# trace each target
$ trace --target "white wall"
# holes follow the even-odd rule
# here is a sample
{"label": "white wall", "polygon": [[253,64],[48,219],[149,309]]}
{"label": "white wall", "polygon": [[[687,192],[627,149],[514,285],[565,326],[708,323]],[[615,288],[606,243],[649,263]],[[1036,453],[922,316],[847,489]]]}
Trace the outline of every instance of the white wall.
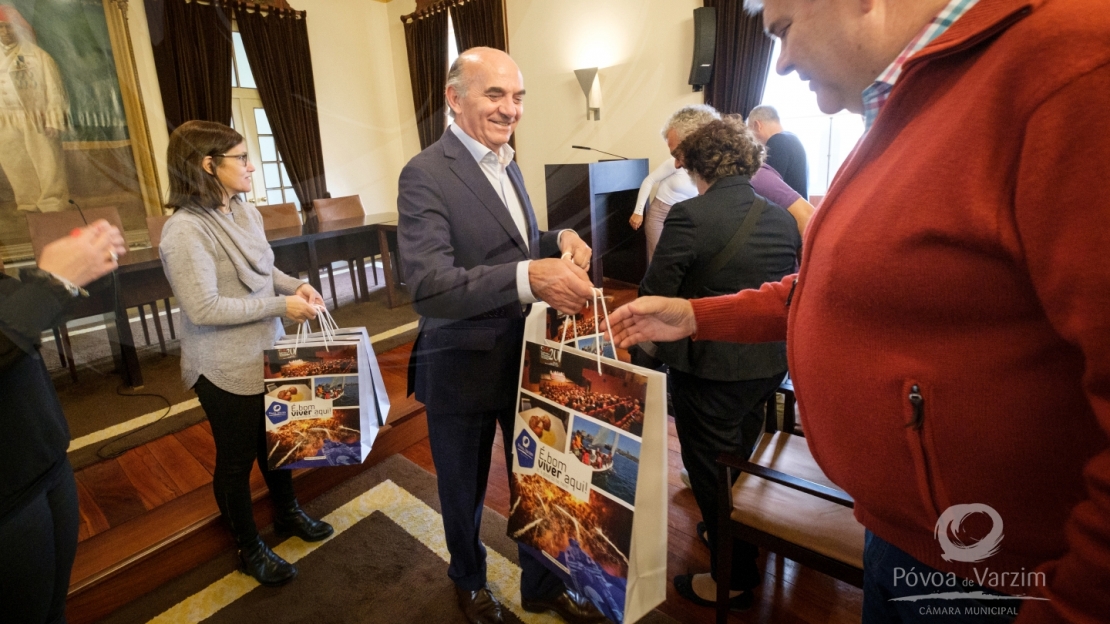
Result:
{"label": "white wall", "polygon": [[[404,160],[398,98],[394,97],[396,65],[393,61],[394,51],[391,41],[392,18],[390,5],[362,0],[294,0],[295,7],[306,12],[318,106],[324,162],[328,188],[333,197],[359,194],[368,213],[396,211],[396,185]],[[407,68],[403,80],[408,81]]]}
{"label": "white wall", "polygon": [[[702,103],[704,98],[687,84],[693,45],[693,9],[703,5],[697,0],[507,0],[507,14],[510,53],[522,69],[527,92],[524,116],[517,130],[518,160],[541,225],[546,223],[545,164],[593,162],[607,156],[569,148],[571,144],[585,145],[631,158],[649,157],[652,169],[669,156],[659,130],[670,114],[682,106]],[[600,121],[586,121],[586,101],[573,69],[598,66],[603,103]]]}

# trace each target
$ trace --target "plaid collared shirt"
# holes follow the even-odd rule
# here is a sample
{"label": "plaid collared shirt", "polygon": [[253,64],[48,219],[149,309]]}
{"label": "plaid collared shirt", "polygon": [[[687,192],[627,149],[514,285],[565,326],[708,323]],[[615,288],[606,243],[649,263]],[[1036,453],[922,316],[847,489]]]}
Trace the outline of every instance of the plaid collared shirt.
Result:
{"label": "plaid collared shirt", "polygon": [[893,87],[902,72],[904,64],[916,53],[942,34],[964,14],[976,4],[979,0],[951,0],[945,8],[916,36],[890,65],[876,78],[875,82],[865,89],[862,94],[864,111],[865,133],[869,131],[880,110],[886,102]]}

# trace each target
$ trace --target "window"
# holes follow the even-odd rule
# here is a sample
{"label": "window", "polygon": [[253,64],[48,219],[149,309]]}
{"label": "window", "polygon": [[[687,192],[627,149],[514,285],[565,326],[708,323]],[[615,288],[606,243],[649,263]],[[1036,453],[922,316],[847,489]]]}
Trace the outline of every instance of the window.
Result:
{"label": "window", "polygon": [[[450,11],[448,11],[447,21],[448,27],[447,38],[448,36],[448,53],[447,70],[449,75],[451,65],[453,64],[459,55]],[[450,125],[451,121],[450,109],[445,105],[444,111],[446,118],[446,125]]]}
{"label": "window", "polygon": [[263,174],[266,196],[270,203],[282,203],[291,202],[297,204],[299,209],[299,204],[275,141],[264,108],[258,107],[253,109],[255,121],[255,127],[261,155],[260,163]]}
{"label": "window", "polygon": [[771,60],[771,69],[766,85],[762,102],[777,109],[784,129],[797,135],[806,149],[809,168],[809,181],[808,190],[811,195],[824,195],[835,174],[863,134],[864,124],[860,115],[844,111],[831,115],[821,112],[817,104],[816,94],[793,72],[786,76],[779,76],[775,70],[779,56],[780,42],[776,40]]}
{"label": "window", "polygon": [[232,79],[232,119],[230,125],[244,136],[249,157],[256,167],[253,177],[252,191],[247,194],[247,199],[257,204],[275,204],[291,202],[300,210],[299,201],[294,192],[281,155],[277,149],[272,130],[259,96],[255,80],[245,53],[241,36],[236,27],[233,32]]}

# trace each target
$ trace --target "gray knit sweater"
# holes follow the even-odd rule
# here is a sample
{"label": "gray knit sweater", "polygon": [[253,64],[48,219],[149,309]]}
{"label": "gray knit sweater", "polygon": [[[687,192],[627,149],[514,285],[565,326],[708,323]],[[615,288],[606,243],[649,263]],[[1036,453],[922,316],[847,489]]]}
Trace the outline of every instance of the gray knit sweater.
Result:
{"label": "gray knit sweater", "polygon": [[[241,254],[234,241],[222,234],[216,236],[205,215],[199,215],[188,209],[179,209],[165,224],[159,251],[165,272],[183,314],[180,329],[182,378],[187,388],[191,388],[202,375],[222,390],[241,395],[264,393],[262,359],[264,350],[269,349],[285,333],[279,318],[286,313],[285,295],[293,295],[302,282],[272,267],[274,252],[264,243],[265,235],[261,216],[253,204],[231,201],[232,215],[224,215],[217,212],[207,216],[233,220],[238,227],[227,231],[258,239],[242,242],[244,247],[264,248],[261,259],[251,259],[252,265],[270,267],[269,274],[263,276],[262,287],[253,292],[243,281],[229,254]],[[239,258],[239,270],[246,264]]]}

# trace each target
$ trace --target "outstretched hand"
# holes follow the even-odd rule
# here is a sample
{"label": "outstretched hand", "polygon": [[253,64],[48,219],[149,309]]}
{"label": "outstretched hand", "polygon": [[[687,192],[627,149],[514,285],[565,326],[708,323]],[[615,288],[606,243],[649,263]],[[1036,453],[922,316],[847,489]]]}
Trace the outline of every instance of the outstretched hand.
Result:
{"label": "outstretched hand", "polygon": [[678,340],[693,335],[697,330],[693,309],[689,301],[683,299],[650,296],[639,298],[609,314],[608,327],[617,347],[626,348],[644,341],[653,341],[666,342]]}

